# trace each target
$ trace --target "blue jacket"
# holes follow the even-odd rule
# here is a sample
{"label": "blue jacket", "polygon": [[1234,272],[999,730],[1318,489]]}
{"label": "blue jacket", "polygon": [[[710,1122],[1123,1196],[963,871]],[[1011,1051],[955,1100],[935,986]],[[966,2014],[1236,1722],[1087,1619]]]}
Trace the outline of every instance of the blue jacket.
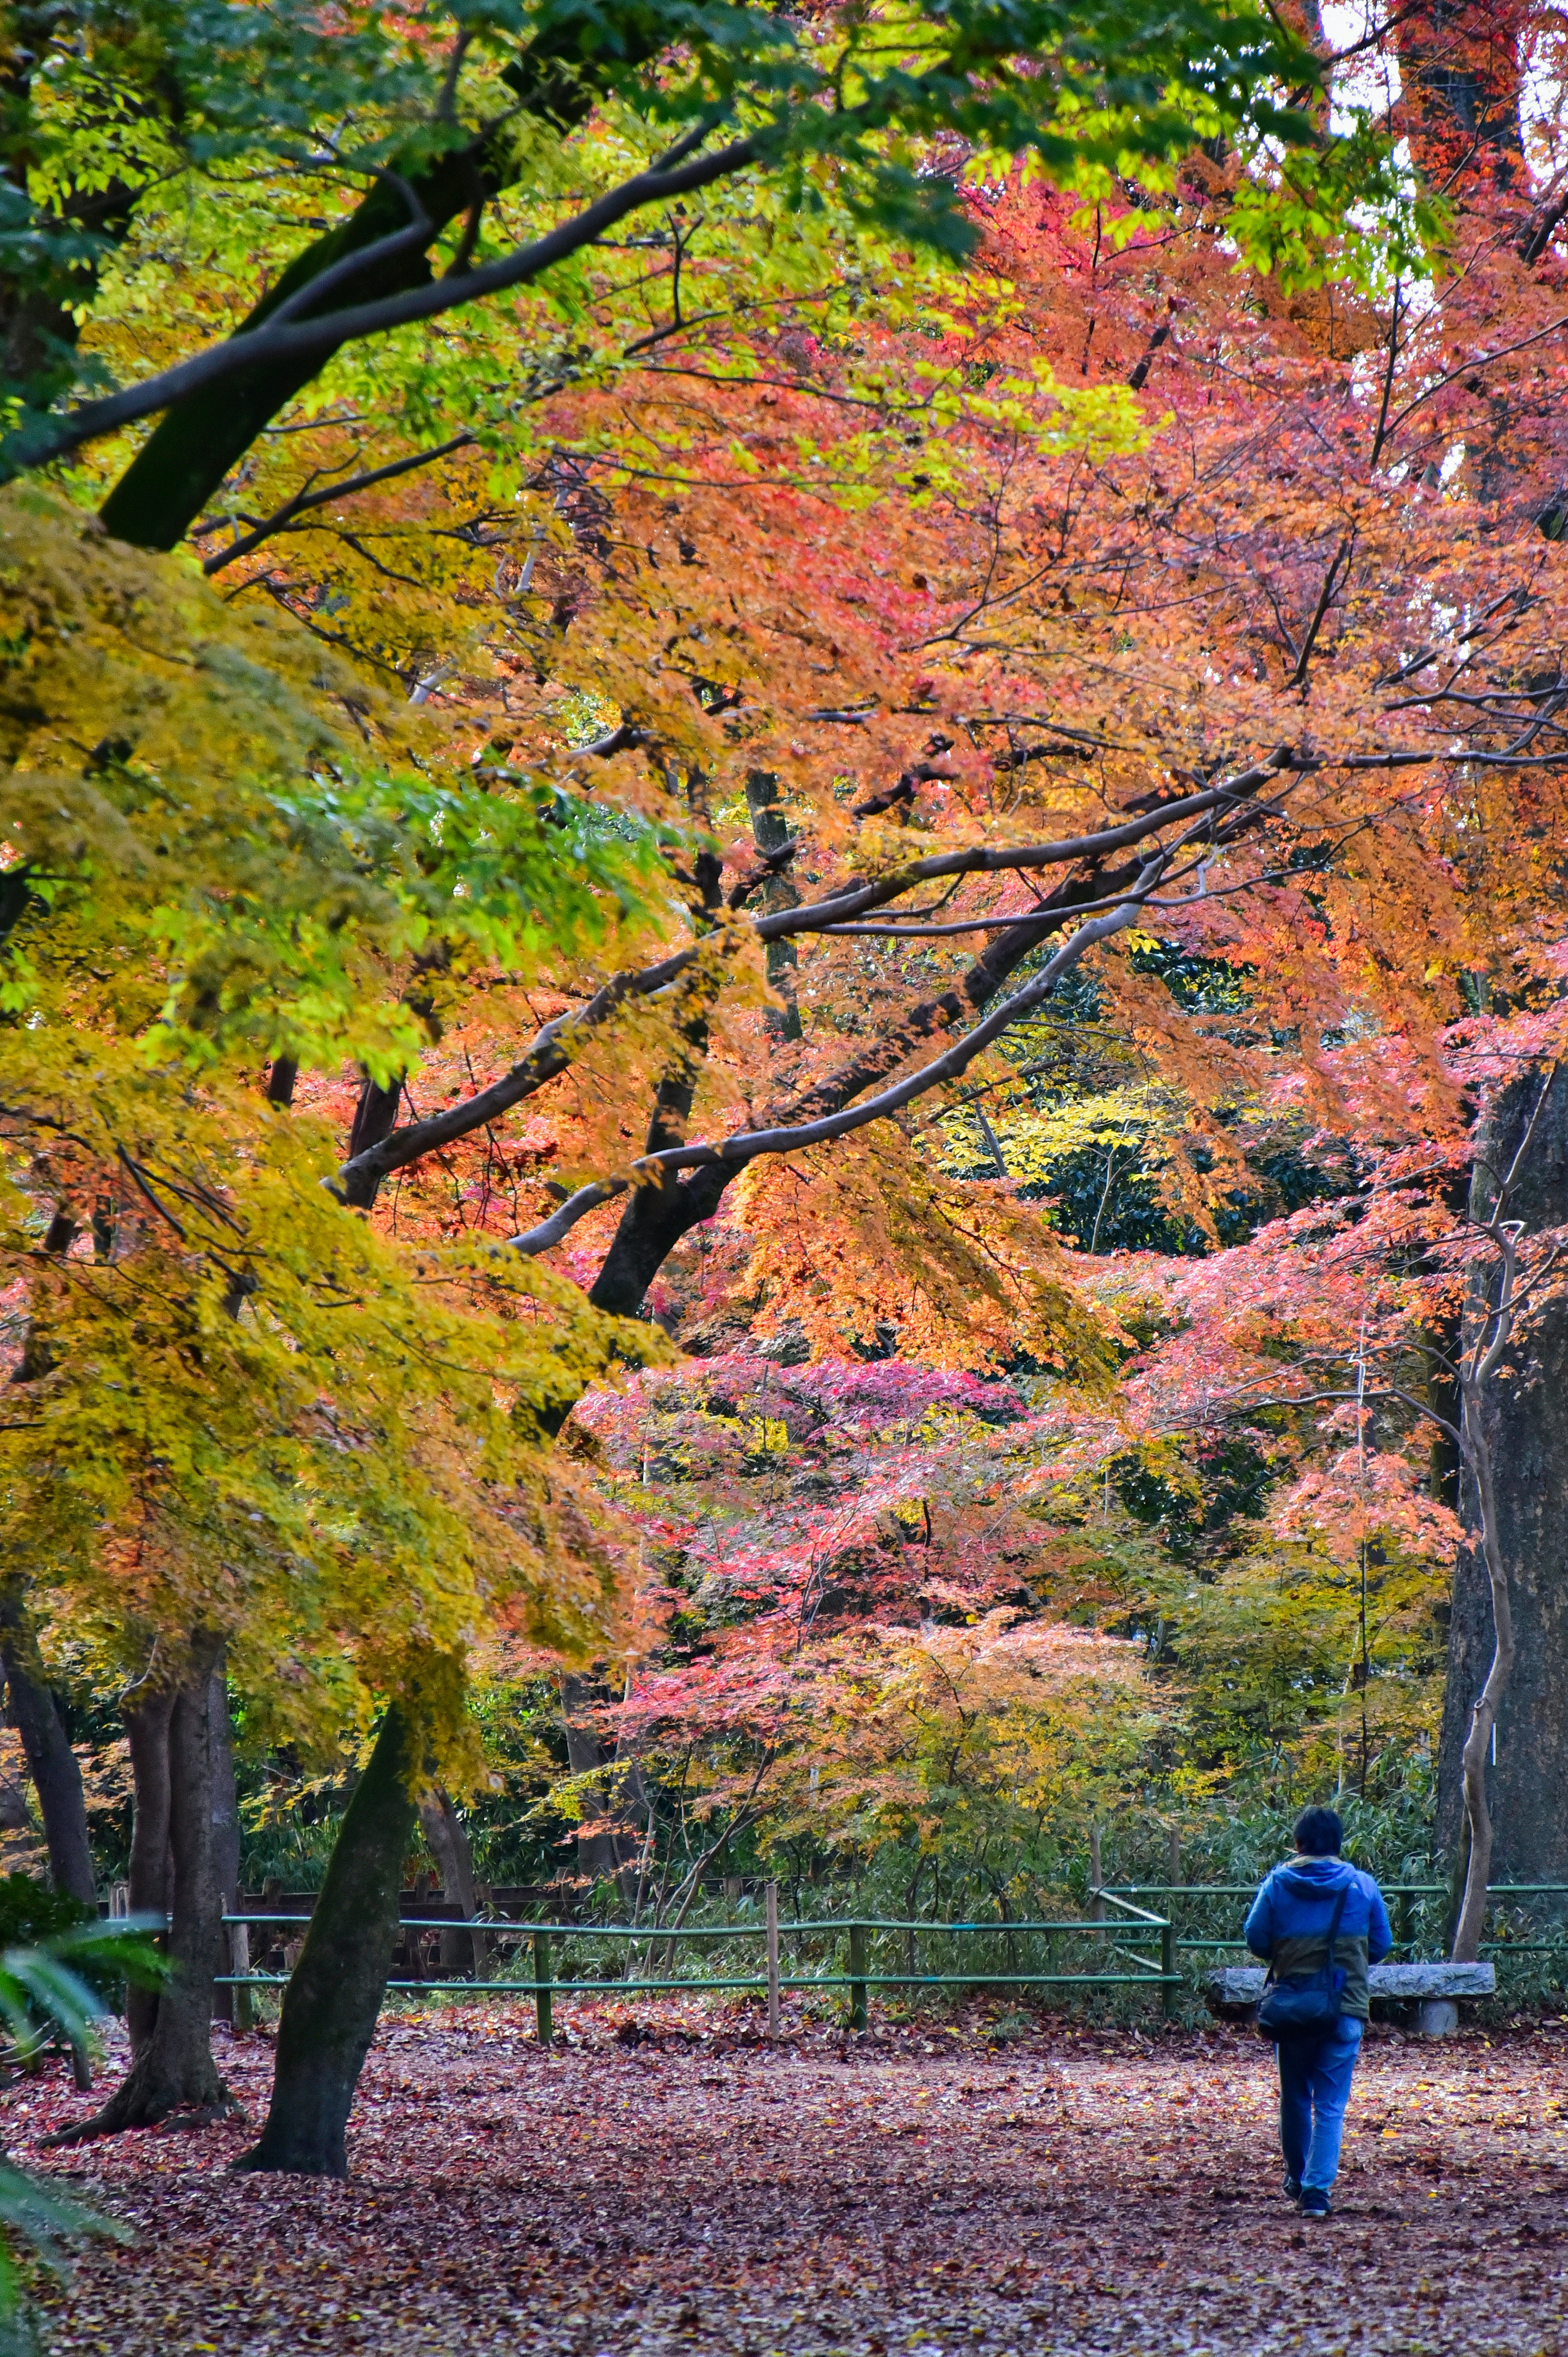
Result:
{"label": "blue jacket", "polygon": [[1374,1879],[1340,1857],[1296,1857],[1275,1868],[1262,1886],[1246,1920],[1243,1935],[1251,1953],[1273,1963],[1280,1975],[1320,1971],[1326,1959],[1326,1934],[1337,1894],[1343,1885],[1347,1894],[1336,1946],[1336,1963],[1342,1977],[1344,2014],[1367,2018],[1367,1965],[1388,1956],[1393,1943],[1385,1903]]}

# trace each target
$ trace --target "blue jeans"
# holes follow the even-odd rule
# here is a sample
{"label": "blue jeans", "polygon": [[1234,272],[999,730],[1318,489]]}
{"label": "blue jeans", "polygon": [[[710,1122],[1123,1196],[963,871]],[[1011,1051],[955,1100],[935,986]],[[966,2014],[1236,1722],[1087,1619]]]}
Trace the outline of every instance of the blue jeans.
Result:
{"label": "blue jeans", "polygon": [[1338,2169],[1344,2119],[1363,2030],[1360,2019],[1342,2016],[1332,2033],[1320,2042],[1283,2041],[1278,2045],[1281,2144],[1287,2175],[1304,2187],[1326,2192],[1332,2186]]}

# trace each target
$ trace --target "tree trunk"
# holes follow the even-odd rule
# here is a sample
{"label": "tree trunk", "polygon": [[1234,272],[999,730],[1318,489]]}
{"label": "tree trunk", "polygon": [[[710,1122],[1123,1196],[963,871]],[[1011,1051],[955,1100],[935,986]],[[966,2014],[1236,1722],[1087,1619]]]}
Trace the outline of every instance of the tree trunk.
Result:
{"label": "tree trunk", "polygon": [[[418,1818],[439,1871],[446,1902],[459,1907],[465,1919],[472,1922],[478,1910],[471,1848],[467,1833],[447,1794],[440,1791],[420,1804]],[[489,1952],[483,1934],[442,1931],[439,1955],[443,1968],[456,1975],[478,1976],[485,1971]]]}
{"label": "tree trunk", "polygon": [[1398,113],[1417,171],[1431,188],[1447,189],[1453,181],[1475,176],[1505,188],[1522,179],[1524,156],[1520,105],[1523,83],[1521,45],[1528,21],[1527,11],[1514,0],[1417,0],[1417,5],[1401,13],[1394,37],[1402,88]]}
{"label": "tree trunk", "polygon": [[[766,952],[767,982],[783,1005],[766,1010],[765,1020],[769,1036],[781,1044],[799,1042],[804,1036],[798,1004],[798,945],[787,937],[768,942]],[[775,773],[755,770],[746,774],[746,790],[755,844],[764,857],[777,857],[789,845],[789,826],[778,806],[779,780]],[[779,861],[768,881],[759,888],[762,906],[769,910],[798,906],[800,896],[784,873],[784,863]]]}
{"label": "tree trunk", "polygon": [[[128,1874],[130,1910],[136,1915],[166,1915],[171,1910],[170,1803],[170,1733],[176,1695],[172,1684],[151,1683],[159,1666],[156,1658],[145,1677],[124,1697],[123,1711],[131,1759],[133,1783],[133,1827]],[[133,1987],[127,1993],[126,2019],[134,2053],[139,2053],[151,2038],[159,2006],[156,1990]]]}
{"label": "tree trunk", "polygon": [[[226,1671],[221,1660],[211,1677],[209,1708],[211,1750],[211,1810],[214,1878],[223,1910],[232,1910],[239,1897],[241,1869],[241,1832]],[[213,2018],[231,2021],[234,2018],[236,1990],[228,1986],[214,1989]],[[220,1957],[227,1955],[228,1943],[220,1932]]]}
{"label": "tree trunk", "polygon": [[[1493,1472],[1498,1551],[1510,1577],[1515,1666],[1496,1714],[1496,1764],[1488,1729],[1485,1760],[1474,1761],[1496,1830],[1489,1873],[1494,1881],[1568,1883],[1568,1815],[1561,1798],[1568,1789],[1568,1302],[1548,1297],[1517,1333],[1511,1355],[1515,1376],[1491,1383],[1476,1419]],[[1465,1749],[1496,1645],[1492,1577],[1478,1537],[1463,1548],[1455,1568],[1439,1767],[1438,1839],[1451,1855],[1459,1840],[1464,1810]],[[1558,1068],[1509,1194],[1509,1215],[1522,1222],[1526,1236],[1568,1220],[1568,1071]],[[1478,1145],[1476,1211],[1488,1211],[1498,1173],[1509,1169],[1541,1094],[1542,1076],[1537,1070],[1498,1093]],[[1463,1481],[1463,1520],[1473,1534],[1481,1529],[1477,1474],[1467,1464]]]}
{"label": "tree trunk", "polygon": [[239,1894],[241,1869],[241,1834],[233,1751],[233,1730],[230,1714],[226,1673],[221,1662],[212,1674],[209,1709],[211,1752],[211,1812],[214,1874],[220,1892],[227,1902]]}
{"label": "tree trunk", "polygon": [[166,1835],[173,1872],[168,1978],[161,1990],[152,2028],[135,2053],[131,2071],[97,2115],[54,2140],[65,2144],[156,2123],[177,2111],[194,2110],[204,2118],[238,2110],[217,2072],[209,2040],[213,1984],[220,1953],[221,1901],[215,1871],[213,1830],[214,1663],[220,1641],[209,1636],[195,1642],[182,1684],[171,1694],[166,1713],[149,1708],[127,1716],[140,1721],[143,1751],[150,1750],[152,1729],[166,1726]]}
{"label": "tree trunk", "polygon": [[1512,1606],[1506,1561],[1498,1543],[1496,1491],[1481,1404],[1467,1396],[1464,1431],[1465,1459],[1475,1479],[1481,1524],[1481,1548],[1487,1573],[1495,1641],[1487,1673],[1475,1704],[1461,1753],[1467,1854],[1464,1890],[1451,1952],[1453,1962],[1476,1962],[1486,1923],[1495,1835],[1487,1784],[1488,1757],[1499,1709],[1509,1692],[1516,1658]]}
{"label": "tree trunk", "polygon": [[5,1675],[11,1722],[20,1738],[43,1817],[51,1882],[56,1889],[92,1907],[96,1896],[81,1772],[55,1698],[38,1673],[42,1667],[27,1627],[19,1587],[10,1587],[0,1592],[0,1662]]}
{"label": "tree trunk", "polygon": [[375,2029],[397,1934],[402,1866],[416,1823],[407,1720],[395,1704],[387,1711],[374,1749],[345,1815],[297,1964],[285,1994],[268,2118],[258,2144],[235,2165],[242,2169],[347,2177],[346,2128],[356,2085]]}
{"label": "tree trunk", "polygon": [[[589,1714],[601,1698],[593,1680],[565,1674],[560,1684],[570,1770],[575,1778],[603,1768],[607,1776],[595,1793],[596,1813],[600,1818],[618,1813],[622,1777]],[[639,1845],[635,1838],[609,1827],[578,1836],[578,1871],[595,1882],[616,1878],[636,1857]]]}

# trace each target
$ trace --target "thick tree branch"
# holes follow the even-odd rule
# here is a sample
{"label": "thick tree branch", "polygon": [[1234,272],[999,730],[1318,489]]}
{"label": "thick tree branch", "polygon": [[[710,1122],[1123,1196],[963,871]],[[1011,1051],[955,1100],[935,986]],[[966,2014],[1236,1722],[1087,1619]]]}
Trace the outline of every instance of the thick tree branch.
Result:
{"label": "thick tree branch", "polygon": [[1167,861],[1163,852],[1146,863],[1131,894],[1115,908],[1079,927],[1038,974],[940,1056],[870,1098],[812,1120],[736,1135],[720,1142],[683,1145],[638,1157],[625,1179],[583,1189],[540,1228],[509,1240],[515,1250],[535,1253],[549,1247],[533,1240],[548,1230],[550,1242],[558,1242],[581,1217],[629,1182],[658,1180],[683,1170],[711,1168],[733,1176],[759,1155],[789,1152],[828,1142],[891,1115],[918,1095],[960,1076],[984,1048],[1041,1003],[1056,982],[1096,943],[1135,922]]}
{"label": "thick tree branch", "polygon": [[235,336],[134,386],[76,409],[26,447],[26,464],[36,468],[65,457],[86,443],[257,368],[324,360],[345,344],[391,331],[525,284],[596,242],[631,213],[737,175],[757,158],[755,142],[745,138],[668,169],[653,166],[613,189],[569,221],[498,261],[375,301],[334,310],[322,317]]}

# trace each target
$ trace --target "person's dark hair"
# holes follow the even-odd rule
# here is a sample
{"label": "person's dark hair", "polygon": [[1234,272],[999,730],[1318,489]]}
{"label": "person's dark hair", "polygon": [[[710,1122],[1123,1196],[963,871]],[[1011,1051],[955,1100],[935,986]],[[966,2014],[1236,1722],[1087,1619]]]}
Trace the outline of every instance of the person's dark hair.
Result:
{"label": "person's dark hair", "polygon": [[1294,1846],[1298,1852],[1310,1857],[1336,1856],[1341,1851],[1343,1837],[1342,1823],[1337,1813],[1324,1806],[1314,1806],[1304,1811],[1296,1821],[1294,1830]]}

